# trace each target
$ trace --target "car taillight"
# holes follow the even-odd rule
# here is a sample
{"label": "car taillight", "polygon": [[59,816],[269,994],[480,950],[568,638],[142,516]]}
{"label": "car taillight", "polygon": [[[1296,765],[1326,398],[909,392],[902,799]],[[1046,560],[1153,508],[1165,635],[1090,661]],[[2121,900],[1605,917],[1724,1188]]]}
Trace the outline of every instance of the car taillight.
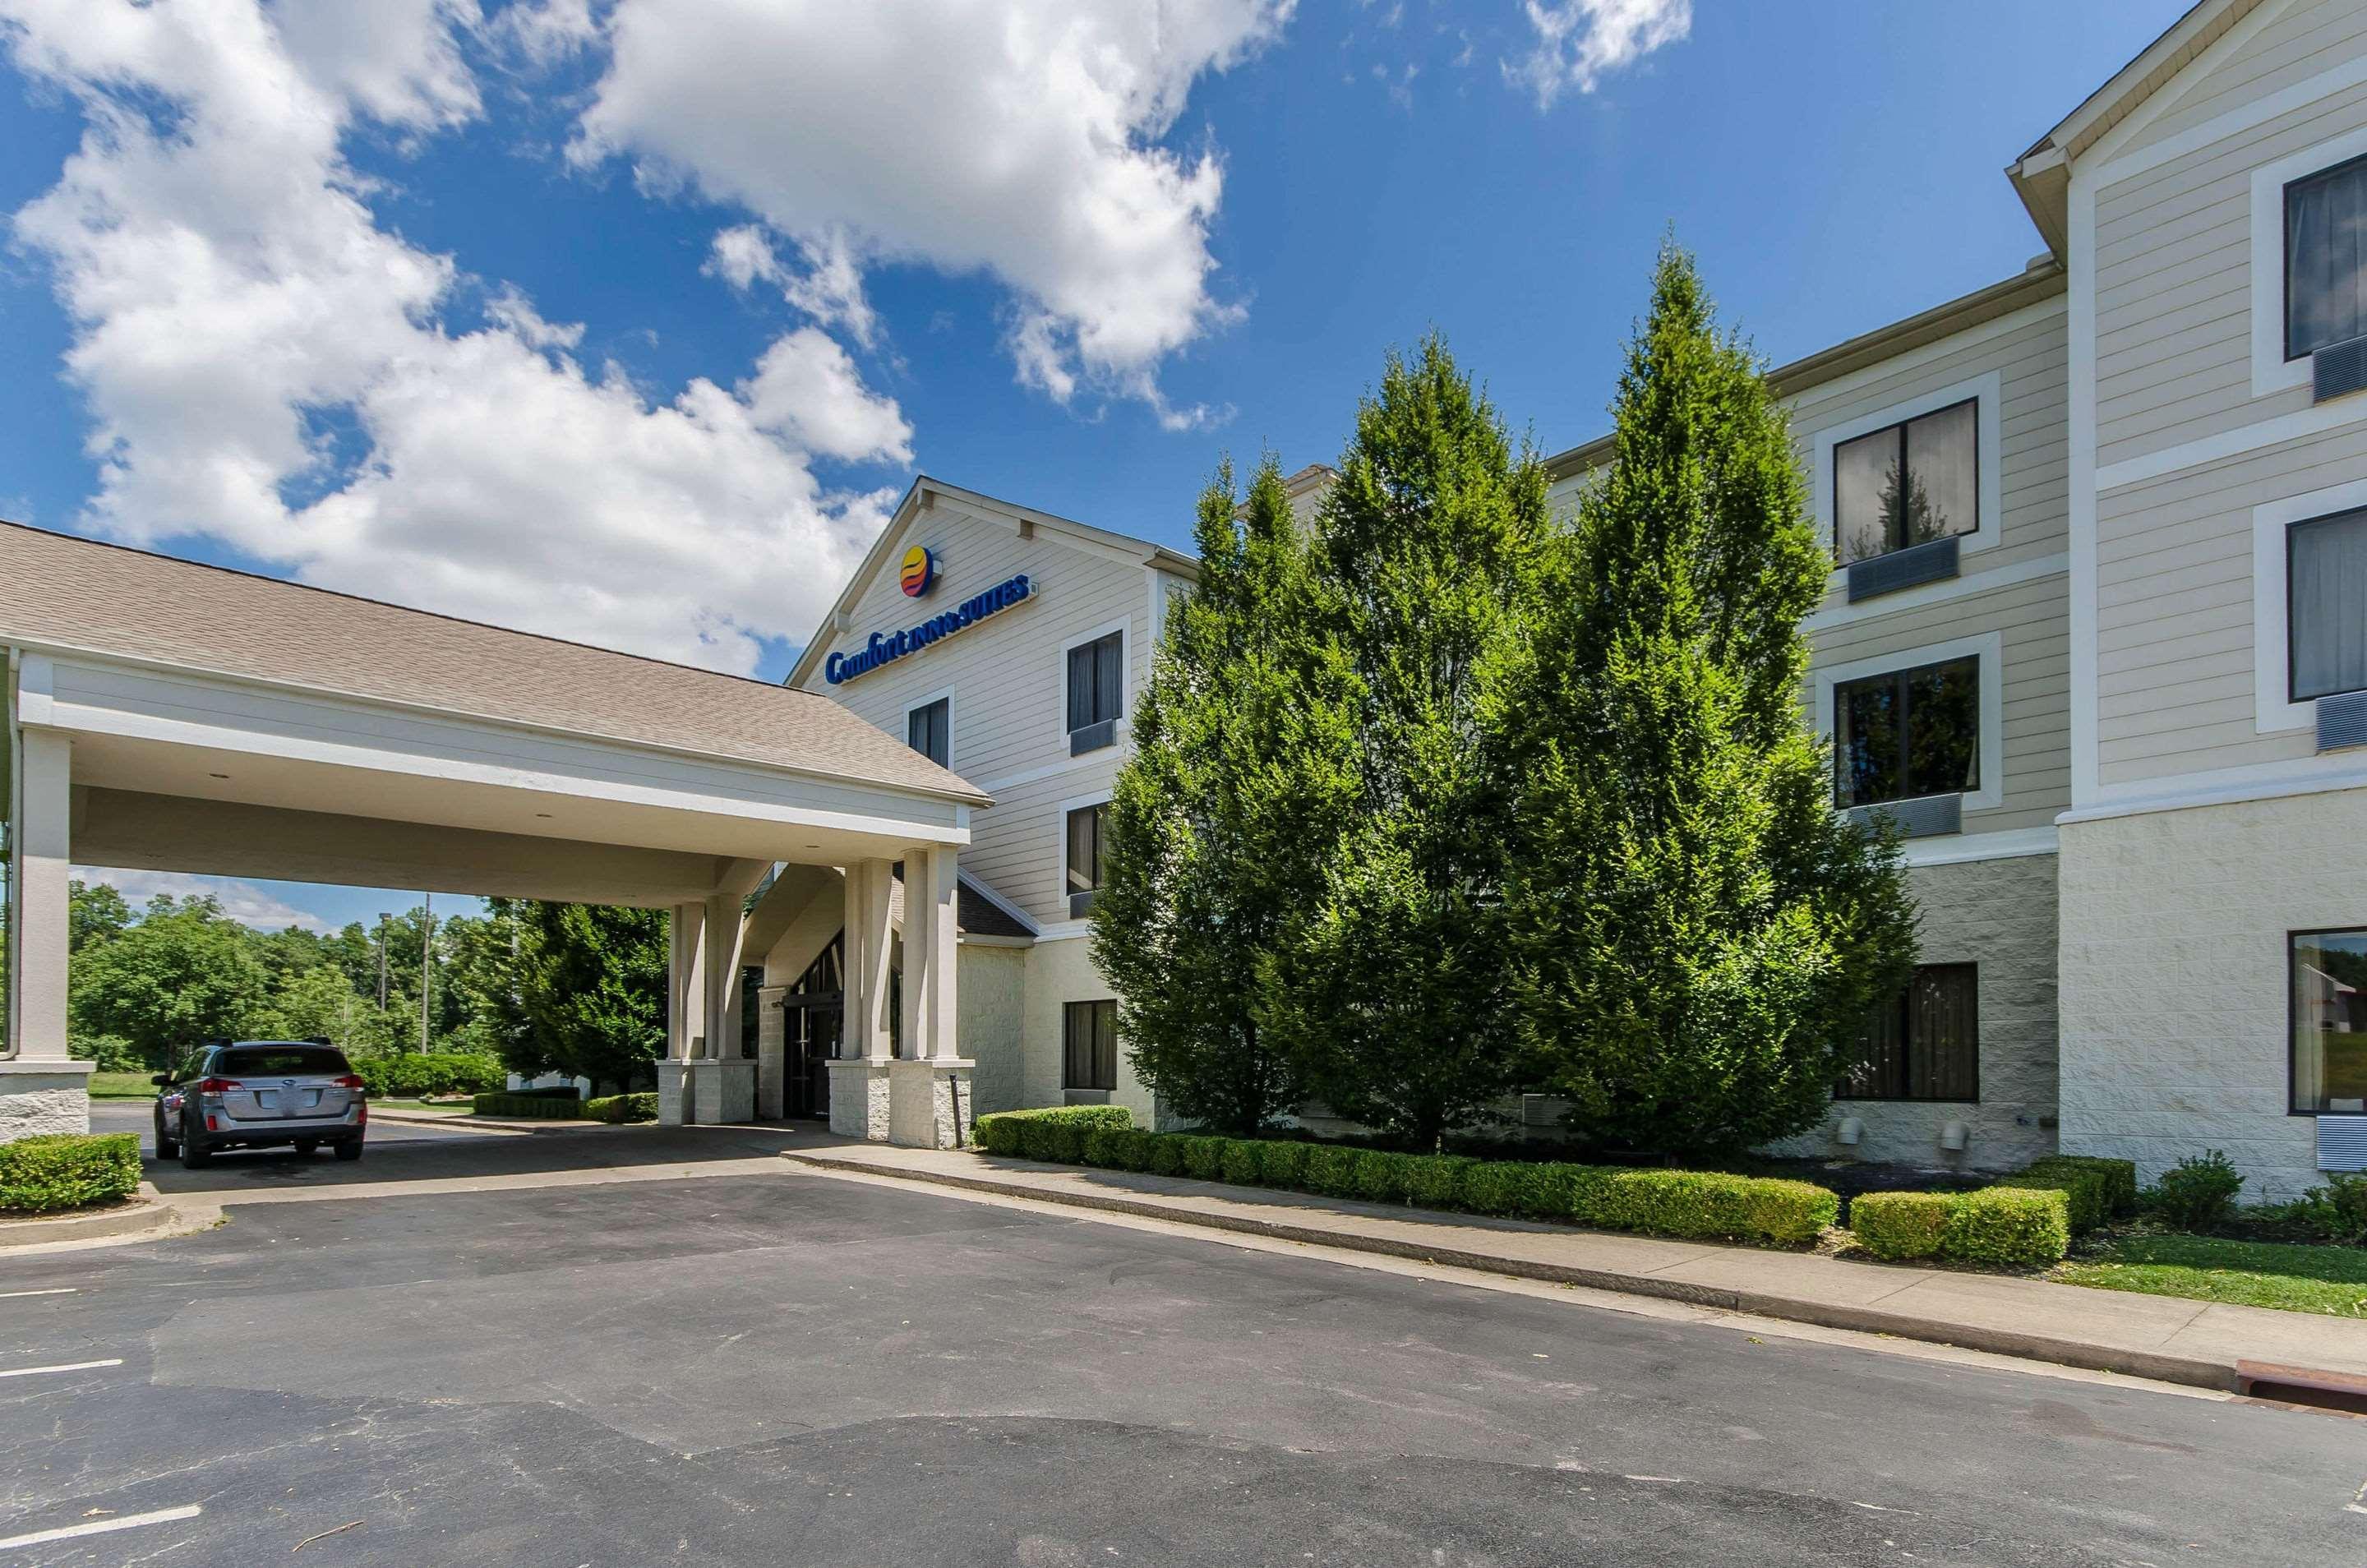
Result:
{"label": "car taillight", "polygon": [[365,1081],[358,1075],[349,1074],[337,1077],[334,1081],[338,1087],[357,1090],[366,1090],[367,1087]]}
{"label": "car taillight", "polygon": [[197,1092],[203,1094],[217,1094],[240,1089],[243,1087],[240,1081],[216,1077],[208,1077],[198,1082],[194,1087]]}

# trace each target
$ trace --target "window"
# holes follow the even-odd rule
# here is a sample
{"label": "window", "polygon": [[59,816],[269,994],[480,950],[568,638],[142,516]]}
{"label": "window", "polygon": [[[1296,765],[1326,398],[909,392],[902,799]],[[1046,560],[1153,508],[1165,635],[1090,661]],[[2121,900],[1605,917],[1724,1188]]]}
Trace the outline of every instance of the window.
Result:
{"label": "window", "polygon": [[2283,186],[2285,256],[2285,359],[2299,359],[2328,345],[2367,334],[2367,158],[2359,158],[2292,182]]}
{"label": "window", "polygon": [[2298,1113],[2367,1113],[2367,929],[2293,933],[2290,939],[2291,1110]]}
{"label": "window", "polygon": [[1868,1028],[1860,1064],[1835,1089],[1836,1099],[1975,1101],[1978,1099],[1976,965],[1966,964],[1919,965],[1906,988],[1878,1009]]}
{"label": "window", "polygon": [[1833,687],[1837,805],[1846,807],[1951,793],[1970,793],[1979,788],[1980,687],[1978,658],[1973,656],[1838,683]]}
{"label": "window", "polygon": [[1835,557],[1843,564],[1974,531],[1978,527],[1978,399],[1967,400],[1834,446]]}
{"label": "window", "polygon": [[1064,1089],[1084,1090],[1115,1090],[1116,1073],[1116,1001],[1106,1000],[1068,1002],[1064,1008]]}
{"label": "window", "polygon": [[211,1065],[213,1073],[232,1077],[253,1077],[326,1076],[350,1073],[351,1069],[345,1055],[334,1048],[289,1043],[236,1047],[221,1051]]}
{"label": "window", "polygon": [[1066,892],[1071,896],[1097,891],[1102,884],[1102,847],[1109,804],[1104,802],[1068,811],[1066,820]]}
{"label": "window", "polygon": [[2293,525],[2286,531],[2290,701],[2300,702],[2331,694],[2367,690],[2367,508]]}
{"label": "window", "polygon": [[1072,733],[1099,726],[1113,725],[1121,714],[1123,632],[1113,632],[1067,650],[1068,728]]}
{"label": "window", "polygon": [[940,698],[908,711],[908,745],[940,766],[949,766],[950,729],[950,697]]}

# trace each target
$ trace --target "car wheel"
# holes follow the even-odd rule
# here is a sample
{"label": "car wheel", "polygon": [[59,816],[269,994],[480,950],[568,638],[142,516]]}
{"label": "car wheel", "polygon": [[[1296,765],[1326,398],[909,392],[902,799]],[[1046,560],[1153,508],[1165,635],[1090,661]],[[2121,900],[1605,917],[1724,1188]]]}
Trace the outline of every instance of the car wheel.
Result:
{"label": "car wheel", "polygon": [[353,1161],[361,1159],[365,1144],[360,1138],[337,1142],[334,1146],[334,1157],[341,1161]]}
{"label": "car wheel", "polygon": [[293,1145],[294,1152],[300,1156],[309,1156],[315,1153],[319,1146],[319,1139],[297,1139]]}
{"label": "car wheel", "polygon": [[193,1131],[185,1123],[180,1143],[179,1156],[184,1168],[197,1168],[210,1163],[211,1152],[194,1134]]}

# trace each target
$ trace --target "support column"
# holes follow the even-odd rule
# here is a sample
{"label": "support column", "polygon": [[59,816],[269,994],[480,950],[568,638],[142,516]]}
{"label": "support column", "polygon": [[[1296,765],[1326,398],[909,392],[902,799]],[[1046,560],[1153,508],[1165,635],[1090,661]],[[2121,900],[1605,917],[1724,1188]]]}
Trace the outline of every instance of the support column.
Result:
{"label": "support column", "polygon": [[706,1050],[691,1069],[693,1115],[697,1122],[711,1124],[744,1122],[756,1118],[757,1062],[741,1054],[744,1004],[741,973],[744,936],[743,907],[747,897],[769,868],[767,861],[735,860],[702,908],[705,941],[703,1024]]}
{"label": "support column", "polygon": [[88,1132],[88,1081],[95,1064],[71,1059],[67,1041],[72,741],[64,736],[28,729],[22,734],[17,815],[10,852],[16,860],[16,904],[10,935],[12,967],[10,1057],[0,1063],[0,1143],[40,1134]]}
{"label": "support column", "polygon": [[910,851],[905,858],[903,1018],[904,1057],[892,1066],[892,1138],[901,1145],[940,1148],[966,1144],[970,1112],[970,1062],[959,1056],[955,1025],[958,947],[957,851],[946,846]]}
{"label": "support column", "polygon": [[891,1037],[889,1021],[892,942],[890,914],[890,862],[867,859],[846,867],[845,923],[846,973],[843,1059],[831,1064],[831,1126],[840,1135],[884,1141],[889,1133],[889,1079]]}
{"label": "support column", "polygon": [[697,1120],[688,1063],[704,1051],[706,1004],[706,908],[701,902],[674,905],[671,910],[666,1058],[659,1064],[659,1120],[663,1124],[683,1125]]}

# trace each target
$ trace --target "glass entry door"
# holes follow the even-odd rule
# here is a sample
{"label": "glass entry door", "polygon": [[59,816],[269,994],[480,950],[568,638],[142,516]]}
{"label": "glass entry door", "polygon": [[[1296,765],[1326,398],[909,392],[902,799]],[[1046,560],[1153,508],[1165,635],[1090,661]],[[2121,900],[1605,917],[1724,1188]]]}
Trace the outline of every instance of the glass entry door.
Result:
{"label": "glass entry door", "polygon": [[784,1116],[826,1119],[829,1113],[829,1062],[838,1055],[844,1030],[844,931],[834,937],[781,1002],[785,1011]]}

